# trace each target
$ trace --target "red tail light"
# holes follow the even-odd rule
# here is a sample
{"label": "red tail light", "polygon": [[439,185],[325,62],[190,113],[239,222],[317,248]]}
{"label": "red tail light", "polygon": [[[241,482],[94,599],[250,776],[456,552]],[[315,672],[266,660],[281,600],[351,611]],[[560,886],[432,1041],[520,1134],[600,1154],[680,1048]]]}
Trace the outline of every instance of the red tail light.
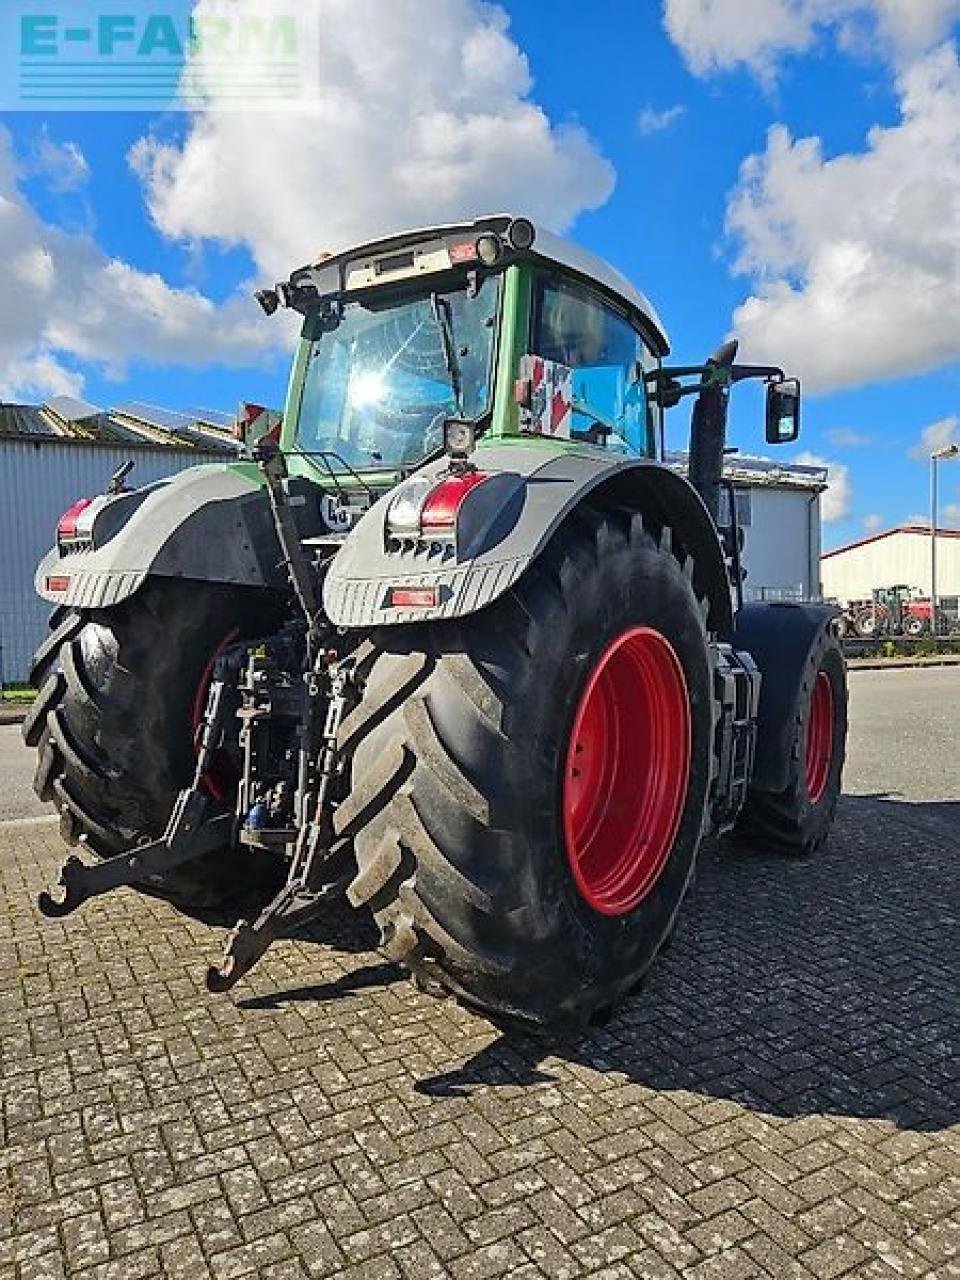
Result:
{"label": "red tail light", "polygon": [[75,537],[77,533],[77,521],[84,511],[91,505],[93,500],[83,498],[77,501],[62,515],[58,523],[57,530],[58,537]]}
{"label": "red tail light", "polygon": [[473,471],[447,478],[429,493],[422,507],[420,517],[421,532],[425,535],[452,531],[455,527],[459,510],[470,491],[486,481],[490,477],[485,473]]}
{"label": "red tail light", "polygon": [[457,523],[462,506],[470,492],[492,478],[490,474],[478,471],[468,471],[461,474],[432,477],[421,474],[413,476],[398,487],[387,515],[387,529],[390,536],[399,540],[412,539],[422,541],[452,541],[456,533]]}

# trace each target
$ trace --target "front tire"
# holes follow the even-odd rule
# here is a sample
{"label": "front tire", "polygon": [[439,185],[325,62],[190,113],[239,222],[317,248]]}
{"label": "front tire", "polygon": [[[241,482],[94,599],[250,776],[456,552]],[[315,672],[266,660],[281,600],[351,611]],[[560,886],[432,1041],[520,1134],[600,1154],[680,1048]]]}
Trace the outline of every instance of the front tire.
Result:
{"label": "front tire", "polygon": [[[542,1024],[582,1025],[639,982],[669,934],[693,870],[704,823],[712,766],[713,698],[703,605],[692,588],[692,566],[665,530],[653,537],[636,514],[583,512],[568,524],[510,594],[482,612],[458,621],[381,631],[362,669],[367,689],[341,730],[341,747],[351,759],[352,789],[335,817],[339,833],[353,840],[359,870],[347,894],[353,904],[372,909],[386,953],[411,969],[425,986],[453,993],[481,1009]],[[623,693],[636,726],[623,716],[611,729],[614,750],[586,784],[605,798],[591,813],[590,793],[569,777],[591,686],[610,677],[613,702]],[[648,638],[641,647],[672,692],[660,710],[650,690],[630,691],[630,680],[642,679],[644,652],[606,676],[608,654],[629,648],[638,634]],[[606,851],[592,872],[577,862],[606,821]],[[681,688],[686,731],[674,742],[668,730]],[[635,760],[633,810],[628,783],[632,751],[642,739],[647,757]],[[636,814],[646,805],[653,817],[646,827]],[[658,845],[642,866],[647,837]],[[619,859],[629,845],[636,856]]]}
{"label": "front tire", "polygon": [[788,784],[781,793],[752,790],[740,822],[741,831],[760,849],[795,856],[808,856],[816,853],[829,837],[842,789],[842,775],[845,762],[848,719],[847,675],[841,645],[829,627],[823,629],[808,658],[797,705],[790,755]]}

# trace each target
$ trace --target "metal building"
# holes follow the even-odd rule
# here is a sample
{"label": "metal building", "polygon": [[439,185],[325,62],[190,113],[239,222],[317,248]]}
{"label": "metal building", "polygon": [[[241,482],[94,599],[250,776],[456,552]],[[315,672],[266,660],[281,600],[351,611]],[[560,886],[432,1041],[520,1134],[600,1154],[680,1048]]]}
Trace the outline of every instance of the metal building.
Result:
{"label": "metal building", "polygon": [[[901,586],[915,588],[927,599],[931,592],[931,532],[928,526],[899,526],[826,553],[822,559],[821,573],[825,596],[843,602],[870,599],[874,589]],[[938,598],[960,596],[960,530],[937,530],[937,582]]]}
{"label": "metal building", "polygon": [[[770,460],[737,454],[729,457],[723,475],[734,485],[738,520],[744,535],[743,566],[746,570],[744,597],[746,601],[793,601],[821,599],[823,593],[820,579],[821,541],[821,496],[827,487],[828,473],[823,469],[804,465],[776,463]],[[729,524],[729,494],[721,494],[720,524]],[[679,470],[686,470],[686,455],[675,455],[672,460]]]}
{"label": "metal building", "polygon": [[0,684],[25,681],[31,655],[46,631],[49,605],[34,594],[34,572],[39,561],[52,544],[59,516],[78,499],[102,493],[114,471],[129,459],[136,464],[130,481],[142,486],[203,462],[218,461],[237,452],[228,415],[205,411],[175,415],[143,405],[128,405],[111,413],[69,397],[55,397],[40,407],[0,403]]}

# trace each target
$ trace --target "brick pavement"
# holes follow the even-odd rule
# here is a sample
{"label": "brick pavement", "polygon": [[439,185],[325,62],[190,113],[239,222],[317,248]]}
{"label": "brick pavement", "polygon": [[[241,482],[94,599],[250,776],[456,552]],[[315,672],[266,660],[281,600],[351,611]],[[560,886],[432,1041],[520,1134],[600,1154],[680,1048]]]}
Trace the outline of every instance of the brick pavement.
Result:
{"label": "brick pavement", "polygon": [[817,862],[788,864],[730,848],[706,857],[677,940],[640,993],[609,1024],[581,1041],[558,1045],[502,1033],[469,1012],[420,994],[374,951],[366,922],[335,911],[309,940],[278,945],[232,998],[207,996],[201,984],[205,963],[219,954],[223,933],[129,890],[89,905],[65,925],[40,920],[31,897],[54,876],[62,852],[52,826],[0,826],[0,1277],[134,1280],[138,1277],[455,1277],[770,1277],[960,1277],[960,1079],[957,1054],[960,923],[957,866],[960,807],[847,799],[833,845]]}

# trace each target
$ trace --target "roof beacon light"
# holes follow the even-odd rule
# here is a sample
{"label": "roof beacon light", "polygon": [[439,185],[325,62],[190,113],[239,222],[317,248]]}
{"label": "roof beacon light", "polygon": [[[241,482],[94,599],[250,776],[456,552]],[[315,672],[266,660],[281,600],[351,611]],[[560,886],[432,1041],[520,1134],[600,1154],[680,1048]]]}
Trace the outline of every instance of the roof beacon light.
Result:
{"label": "roof beacon light", "polygon": [[499,236],[493,232],[484,232],[476,239],[476,248],[477,256],[482,264],[487,267],[493,267],[499,262],[503,254],[503,244]]}
{"label": "roof beacon light", "polygon": [[525,252],[533,246],[536,236],[536,228],[528,218],[518,217],[511,222],[506,233],[508,242],[513,249],[519,252]]}

